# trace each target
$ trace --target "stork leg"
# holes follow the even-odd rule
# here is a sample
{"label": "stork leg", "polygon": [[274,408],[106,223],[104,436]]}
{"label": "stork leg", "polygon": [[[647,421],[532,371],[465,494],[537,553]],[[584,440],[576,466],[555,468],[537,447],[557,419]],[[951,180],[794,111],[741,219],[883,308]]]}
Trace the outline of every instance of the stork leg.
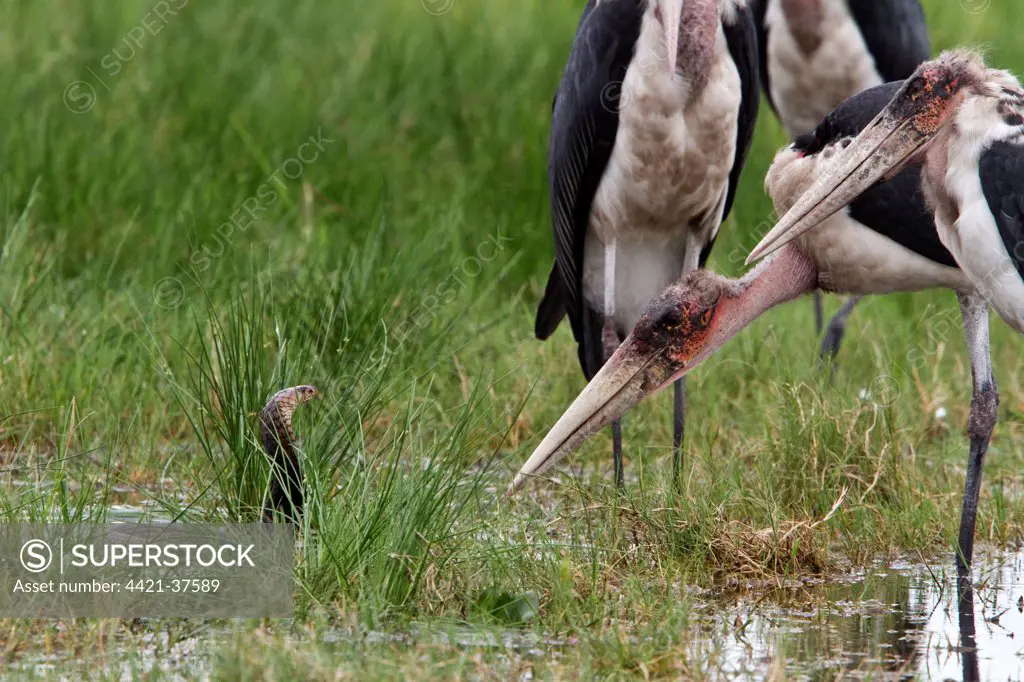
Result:
{"label": "stork leg", "polygon": [[686,378],[684,377],[676,381],[674,385],[673,437],[673,480],[677,488],[681,488],[681,473],[684,460],[684,454],[683,450],[685,431],[686,387]]}
{"label": "stork leg", "polygon": [[613,453],[614,475],[616,486],[620,488],[623,486],[624,478],[624,473],[622,453],[622,439],[621,420],[615,420],[612,424],[613,448]]}
{"label": "stork leg", "polygon": [[992,370],[989,346],[988,306],[984,298],[957,293],[964,324],[966,341],[969,351],[973,381],[973,392],[968,431],[970,442],[970,448],[957,549],[957,564],[958,572],[962,577],[969,572],[972,560],[976,518],[983,463],[997,418],[999,399],[997,387]]}
{"label": "stork leg", "polygon": [[813,291],[813,296],[815,320],[815,330],[816,336],[820,336],[822,332],[824,319],[823,316],[823,296],[820,290]]}
{"label": "stork leg", "polygon": [[[853,309],[860,301],[861,297],[850,297],[844,303],[840,310],[831,318],[821,343],[820,355],[823,360],[834,358],[838,352],[845,334],[847,321]],[[815,301],[821,301],[819,296]],[[820,315],[820,309],[816,312]]]}
{"label": "stork leg", "polygon": [[[622,487],[624,476],[622,456],[622,441],[621,420],[615,420],[611,423],[613,443],[613,456],[614,478],[617,487]],[[611,357],[620,345],[620,341],[614,327],[614,321],[610,318],[606,318],[603,329],[602,338],[605,363]]]}

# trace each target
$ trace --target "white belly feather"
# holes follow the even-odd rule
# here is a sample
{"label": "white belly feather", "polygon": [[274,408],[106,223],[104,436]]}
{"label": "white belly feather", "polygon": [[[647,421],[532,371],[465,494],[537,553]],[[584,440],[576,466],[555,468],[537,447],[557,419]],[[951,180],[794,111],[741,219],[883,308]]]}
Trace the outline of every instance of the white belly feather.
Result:
{"label": "white belly feather", "polygon": [[[990,142],[1012,133],[990,109],[996,106],[995,101],[973,100],[963,105],[958,116],[959,135],[951,136],[946,148],[947,160],[944,177],[936,178],[935,164],[926,165],[926,190],[935,210],[938,236],[970,279],[977,290],[1011,327],[1024,334],[1024,282],[1009,255],[982,188],[979,172],[979,156]],[[955,203],[955,210],[936,198],[935,188],[928,185],[942,181],[949,200]],[[936,148],[935,152],[941,155],[942,149]]]}
{"label": "white belly feather", "polygon": [[805,54],[790,31],[779,0],[769,0],[764,21],[768,35],[767,55],[771,96],[784,126],[792,138],[812,129],[839,104],[853,95],[883,82],[874,61],[844,0],[823,0],[824,15],[821,24],[821,45],[810,55]]}
{"label": "white belly feather", "polygon": [[[687,270],[696,267],[700,251],[718,229],[736,149],[736,129],[741,96],[740,77],[730,57],[723,32],[719,27],[713,71],[705,88],[694,97],[684,77],[668,73],[660,25],[649,11],[644,19],[636,52],[644,58],[635,58],[625,77],[620,104],[620,123],[612,155],[594,200],[585,245],[583,282],[584,295],[592,307],[604,313],[611,312],[621,333],[631,330],[646,304]],[[615,239],[614,300],[606,302],[605,245]]]}
{"label": "white belly feather", "polygon": [[877,295],[900,291],[910,292],[936,288],[948,288],[969,293],[973,290],[969,280],[961,270],[937,263],[895,242],[852,218],[848,207],[798,239],[798,245],[819,267],[819,286],[825,291],[858,295]]}
{"label": "white belly feather", "polygon": [[[974,284],[977,291],[1008,324],[1019,332],[1024,333],[1024,282],[1007,252],[984,196],[980,196],[982,201],[970,200],[963,205],[960,218],[951,225],[940,221],[938,225],[940,239],[951,253]],[[978,181],[978,192],[982,191]]]}
{"label": "white belly feather", "polygon": [[[853,219],[847,207],[798,238],[795,243],[817,266],[819,273],[819,287],[828,291],[860,295],[883,294],[898,291],[915,291],[941,287],[970,293],[973,289],[967,276],[959,269],[943,265],[924,257]],[[828,151],[809,157],[802,157],[789,147],[779,152],[766,179],[766,189],[773,200],[777,215],[783,215],[812,184],[830,162],[833,154]]]}

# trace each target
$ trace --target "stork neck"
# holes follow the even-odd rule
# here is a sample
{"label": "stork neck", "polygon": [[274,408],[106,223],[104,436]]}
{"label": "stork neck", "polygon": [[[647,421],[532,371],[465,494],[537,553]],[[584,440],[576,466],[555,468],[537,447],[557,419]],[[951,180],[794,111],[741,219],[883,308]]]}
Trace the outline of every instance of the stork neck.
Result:
{"label": "stork neck", "polygon": [[719,313],[716,317],[720,322],[723,341],[739,332],[771,308],[814,291],[817,286],[817,269],[811,260],[791,243],[766,259],[736,282],[734,292],[727,294],[719,306]]}
{"label": "stork neck", "polygon": [[684,0],[681,15],[679,19],[680,25],[679,42],[677,52],[677,69],[688,81],[692,92],[701,92],[707,84],[714,66],[715,48],[718,35],[719,19],[718,0]]}
{"label": "stork neck", "polygon": [[823,0],[781,0],[781,7],[790,32],[802,52],[808,56],[813,55],[818,49],[822,42],[822,30],[825,16]]}

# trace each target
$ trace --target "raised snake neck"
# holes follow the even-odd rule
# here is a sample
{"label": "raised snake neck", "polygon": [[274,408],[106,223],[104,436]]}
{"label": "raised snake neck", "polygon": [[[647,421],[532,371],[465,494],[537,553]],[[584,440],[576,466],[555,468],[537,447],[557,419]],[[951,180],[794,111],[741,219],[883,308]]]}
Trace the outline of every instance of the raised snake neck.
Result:
{"label": "raised snake neck", "polygon": [[303,385],[285,389],[273,395],[260,413],[260,437],[272,468],[270,496],[263,513],[265,521],[271,521],[277,513],[283,515],[287,521],[298,524],[303,511],[303,478],[296,450],[297,444],[292,422],[292,417],[297,406],[319,395],[315,386]]}

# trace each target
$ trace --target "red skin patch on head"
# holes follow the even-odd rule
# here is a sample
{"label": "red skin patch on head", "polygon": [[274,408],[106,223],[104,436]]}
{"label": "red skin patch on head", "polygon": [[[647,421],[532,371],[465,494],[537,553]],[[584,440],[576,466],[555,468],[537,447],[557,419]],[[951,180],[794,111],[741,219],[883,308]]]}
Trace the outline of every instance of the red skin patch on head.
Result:
{"label": "red skin patch on head", "polygon": [[913,125],[916,130],[923,134],[929,134],[938,130],[944,118],[944,109],[939,101],[933,101],[926,106],[920,113],[915,116]]}
{"label": "red skin patch on head", "polygon": [[936,133],[945,123],[956,107],[957,100],[952,93],[941,93],[931,94],[931,97],[923,105],[919,112],[913,118],[912,126],[919,134],[930,135]]}
{"label": "red skin patch on head", "polygon": [[697,355],[707,344],[710,333],[710,324],[713,319],[715,308],[708,308],[698,317],[685,313],[680,324],[672,330],[672,336],[678,340],[667,349],[667,356],[679,364],[685,362]]}
{"label": "red skin patch on head", "polygon": [[931,135],[938,131],[948,118],[954,108],[955,98],[961,88],[961,77],[954,71],[944,66],[934,66],[923,70],[916,79],[920,86],[909,93],[909,100],[913,103],[912,107],[916,110],[911,123],[915,131],[924,135]]}

